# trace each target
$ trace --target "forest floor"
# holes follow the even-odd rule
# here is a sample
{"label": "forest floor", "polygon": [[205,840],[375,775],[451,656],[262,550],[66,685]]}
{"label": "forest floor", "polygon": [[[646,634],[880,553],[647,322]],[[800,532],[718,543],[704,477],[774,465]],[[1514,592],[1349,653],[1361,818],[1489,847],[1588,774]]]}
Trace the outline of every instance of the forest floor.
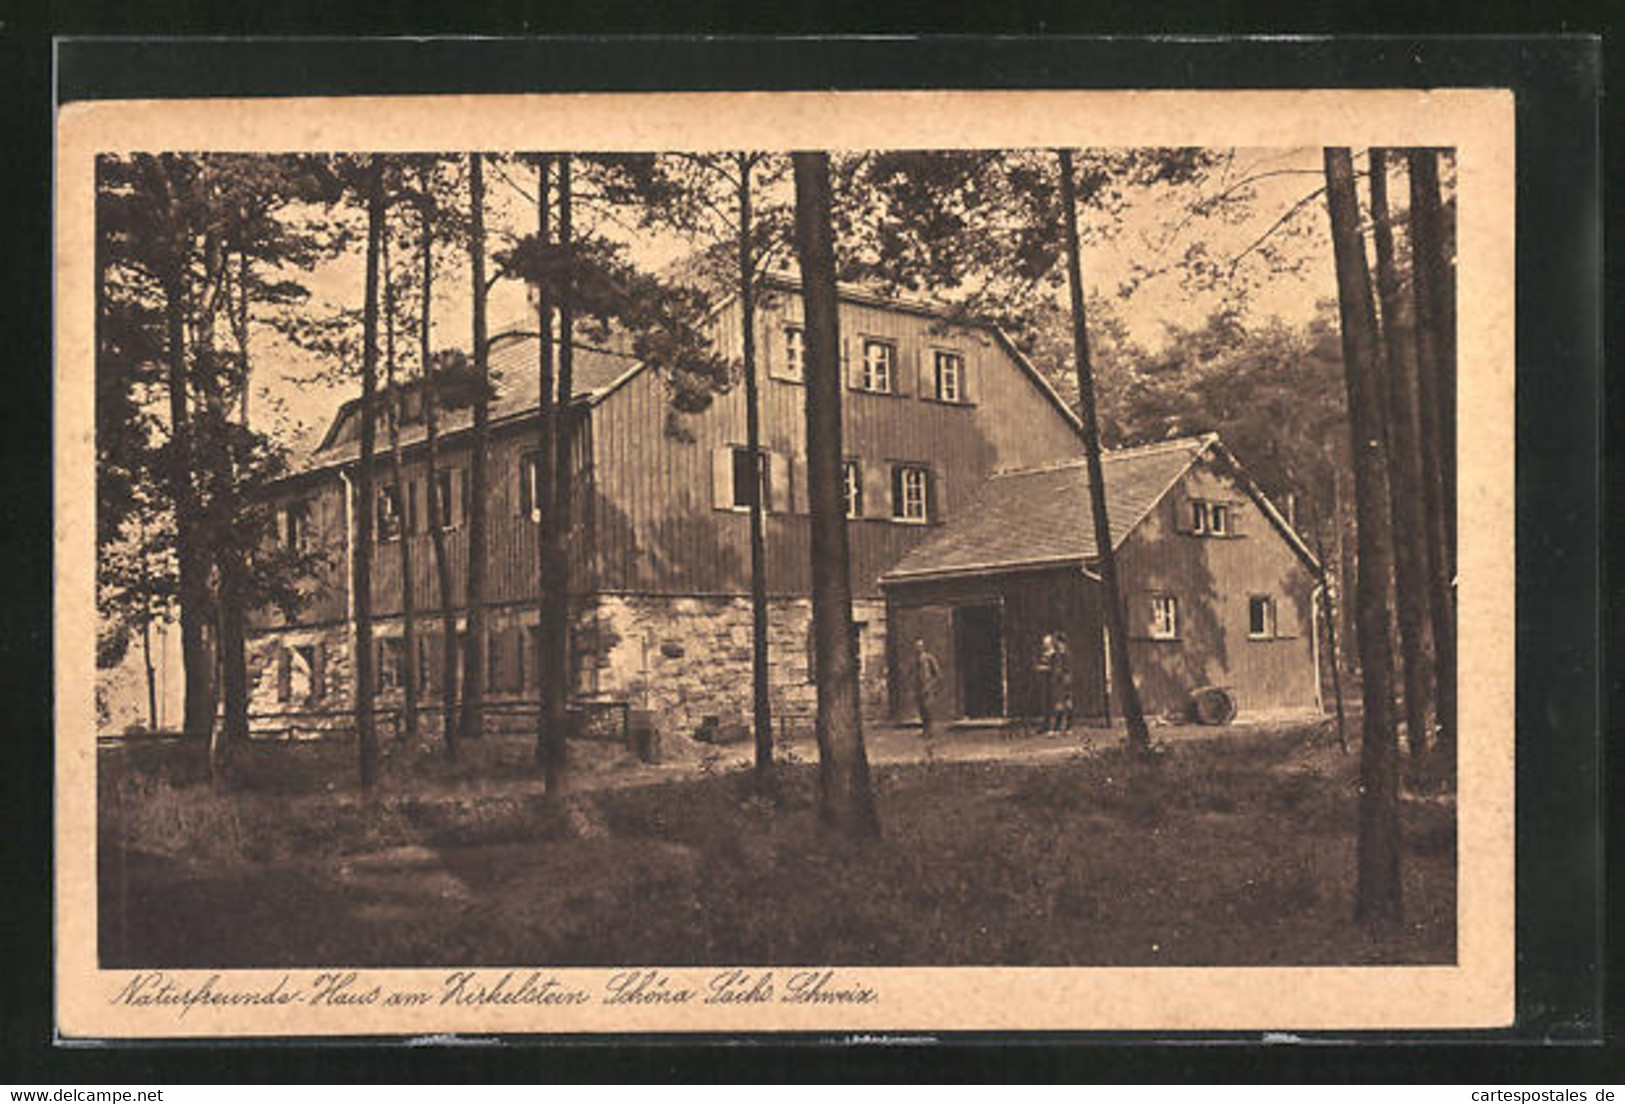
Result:
{"label": "forest floor", "polygon": [[670,767],[636,765],[600,746],[578,755],[579,814],[565,819],[545,809],[523,741],[486,740],[458,766],[402,754],[389,761],[377,794],[359,794],[325,746],[259,748],[231,787],[209,786],[192,756],[103,753],[99,773],[100,952],[103,966],[232,967],[471,965],[1280,965],[1454,962],[1455,950],[1455,796],[1433,778],[1412,779],[1402,805],[1406,925],[1375,939],[1351,922],[1358,752],[1340,753],[1325,724],[1298,721],[1170,735],[1152,762],[1130,759],[1104,729],[1066,738],[1028,733],[948,732],[936,762],[921,761],[918,732],[884,730],[873,737],[874,787],[884,830],[880,841],[850,842],[820,830],[815,805],[816,767],[797,741],[786,748],[775,797],[758,794],[737,745]]}

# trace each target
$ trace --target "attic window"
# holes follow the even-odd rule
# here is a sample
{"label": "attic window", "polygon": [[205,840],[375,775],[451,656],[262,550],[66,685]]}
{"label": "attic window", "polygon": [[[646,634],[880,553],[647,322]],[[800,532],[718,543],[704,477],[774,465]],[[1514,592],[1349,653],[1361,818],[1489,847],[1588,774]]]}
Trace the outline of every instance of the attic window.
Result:
{"label": "attic window", "polygon": [[1230,503],[1202,500],[1192,500],[1189,504],[1191,512],[1190,517],[1190,530],[1191,534],[1221,537],[1234,535],[1233,510]]}
{"label": "attic window", "polygon": [[1228,505],[1220,503],[1211,503],[1208,510],[1208,530],[1210,534],[1217,536],[1227,535],[1230,530],[1229,519],[1230,511]]}

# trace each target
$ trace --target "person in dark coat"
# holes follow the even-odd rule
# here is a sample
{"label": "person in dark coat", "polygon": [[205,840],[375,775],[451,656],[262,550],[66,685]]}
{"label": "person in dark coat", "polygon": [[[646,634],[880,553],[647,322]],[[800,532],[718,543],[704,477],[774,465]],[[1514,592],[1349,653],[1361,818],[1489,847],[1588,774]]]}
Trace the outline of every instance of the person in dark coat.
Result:
{"label": "person in dark coat", "polygon": [[920,719],[925,752],[927,760],[934,760],[936,753],[936,729],[935,702],[941,681],[941,663],[928,650],[923,638],[917,638],[915,644],[915,654],[912,666],[912,687]]}
{"label": "person in dark coat", "polygon": [[1049,723],[1055,732],[1069,732],[1073,722],[1072,669],[1069,649],[1064,632],[1054,633],[1053,645],[1049,659]]}

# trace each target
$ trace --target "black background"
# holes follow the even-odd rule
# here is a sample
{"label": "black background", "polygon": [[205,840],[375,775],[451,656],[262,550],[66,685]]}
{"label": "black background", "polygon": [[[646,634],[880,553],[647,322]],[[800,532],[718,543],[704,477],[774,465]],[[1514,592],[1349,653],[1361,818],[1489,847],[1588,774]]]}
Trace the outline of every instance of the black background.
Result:
{"label": "black background", "polygon": [[[169,4],[160,19],[88,4],[22,24],[0,8],[0,96],[9,109],[4,187],[5,295],[0,334],[10,355],[0,413],[0,529],[9,594],[0,605],[0,665],[6,684],[3,907],[0,946],[10,959],[0,991],[0,1084],[274,1081],[850,1080],[1433,1080],[1482,1084],[1621,1081],[1618,1050],[1597,1045],[1618,988],[1604,987],[1603,768],[1600,598],[1603,410],[1599,105],[1603,44],[1582,38],[1118,39],[964,37],[764,40],[677,38],[510,40],[76,39],[52,43],[51,33],[284,34],[405,33],[354,7],[296,16],[289,5],[246,6],[223,20],[203,5]],[[1518,1026],[1511,1031],[1437,1037],[1313,1036],[1300,1046],[1260,1046],[1257,1037],[947,1036],[950,1046],[832,1047],[827,1039],[767,1037],[724,1048],[704,1039],[520,1042],[504,1047],[405,1050],[392,1044],[52,1046],[51,936],[50,151],[53,100],[135,97],[677,89],[1263,87],[1442,87],[1513,87],[1518,97],[1518,512],[1514,518],[1462,518],[1466,525],[1516,526],[1518,550]],[[1453,10],[1428,3],[1389,12],[1310,2],[1271,15],[1183,3],[1173,9],[1184,32],[1454,30]],[[1159,33],[1145,4],[1107,3],[1055,17],[1023,3],[968,14],[956,29],[1023,33],[1058,30]],[[468,5],[411,25],[413,33],[572,33],[604,28],[614,5],[547,8],[549,24],[529,23],[519,5]],[[677,26],[673,12],[630,7],[621,30],[830,31],[833,22],[823,6],[794,3],[761,9],[700,8],[701,21]],[[1600,26],[1584,9],[1545,8],[1541,27],[1494,6],[1472,10],[1480,28],[1524,33]],[[909,11],[859,13],[843,30],[879,34],[941,29]]]}

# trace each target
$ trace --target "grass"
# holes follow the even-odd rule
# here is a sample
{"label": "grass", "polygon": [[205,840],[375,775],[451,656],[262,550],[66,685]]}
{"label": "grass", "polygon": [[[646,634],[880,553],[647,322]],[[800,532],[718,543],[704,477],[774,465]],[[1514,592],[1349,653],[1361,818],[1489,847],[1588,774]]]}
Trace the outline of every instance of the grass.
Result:
{"label": "grass", "polygon": [[1454,803],[1443,799],[1405,801],[1407,926],[1374,940],[1352,923],[1356,755],[1343,756],[1301,730],[1176,745],[1148,764],[1108,751],[1055,760],[891,764],[874,772],[885,830],[882,840],[855,844],[819,829],[811,764],[784,766],[777,802],[758,797],[743,772],[595,792],[591,837],[570,838],[531,787],[478,775],[474,764],[371,798],[319,784],[319,776],[286,769],[274,783],[222,793],[175,769],[103,768],[101,945],[104,965],[175,966],[753,964],[1199,965],[1453,962],[1455,952]]}

